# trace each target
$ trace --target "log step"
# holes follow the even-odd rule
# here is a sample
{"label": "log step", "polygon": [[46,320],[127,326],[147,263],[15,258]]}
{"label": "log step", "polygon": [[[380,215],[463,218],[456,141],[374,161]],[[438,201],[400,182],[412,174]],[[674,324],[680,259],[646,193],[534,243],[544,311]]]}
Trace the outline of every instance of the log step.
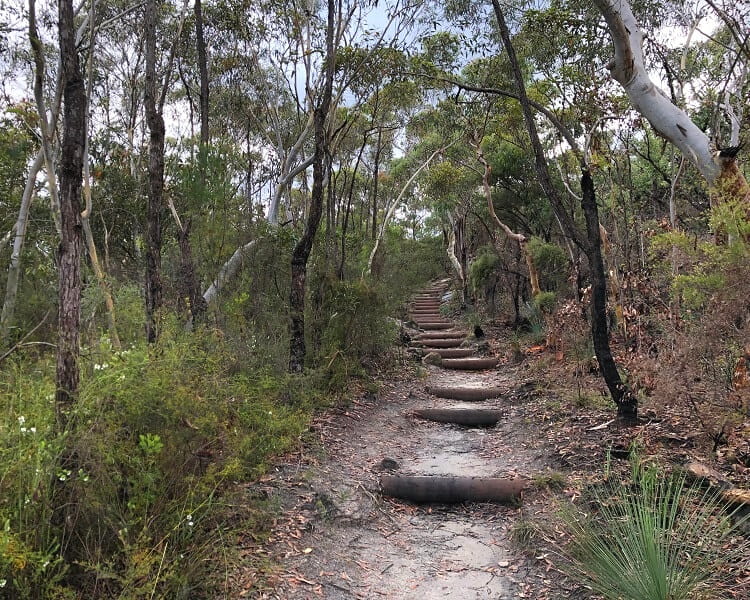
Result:
{"label": "log step", "polygon": [[451,359],[443,360],[442,365],[444,368],[466,370],[480,370],[493,368],[497,366],[497,358],[458,358],[456,359]]}
{"label": "log step", "polygon": [[472,356],[475,351],[471,348],[462,348],[458,347],[444,348],[439,348],[431,347],[429,348],[424,348],[424,352],[434,352],[440,355],[442,359],[449,358],[462,358]]}
{"label": "log step", "polygon": [[420,340],[419,344],[427,350],[430,351],[434,348],[456,348],[460,347],[464,340],[455,338],[451,339],[438,339]]}
{"label": "log step", "polygon": [[441,304],[439,303],[434,303],[424,304],[420,303],[418,304],[414,304],[410,305],[410,309],[416,311],[432,311],[439,312]]}
{"label": "log step", "polygon": [[461,339],[466,337],[467,333],[464,331],[438,331],[434,332],[427,332],[419,334],[414,338],[419,341],[425,340],[440,339]]}
{"label": "log step", "polygon": [[501,410],[489,409],[463,408],[429,408],[416,410],[412,413],[417,417],[437,422],[454,424],[472,427],[490,427],[496,425],[502,415]]}
{"label": "log step", "polygon": [[442,314],[437,311],[418,311],[414,310],[408,312],[415,317],[419,317],[423,320],[428,321],[426,320],[434,319],[438,320],[443,319]]}
{"label": "log step", "polygon": [[454,503],[467,501],[472,502],[496,502],[516,504],[520,502],[522,492],[526,486],[526,481],[519,478],[510,479],[439,476],[404,476],[382,475],[380,479],[381,492],[385,495],[411,501],[417,503]]}
{"label": "log step", "polygon": [[454,327],[453,323],[449,321],[439,322],[435,321],[431,322],[424,322],[416,321],[418,327],[424,330],[439,330],[450,329]]}
{"label": "log step", "polygon": [[435,396],[442,398],[467,401],[481,401],[501,397],[503,394],[503,390],[499,388],[487,387],[429,387],[428,392]]}

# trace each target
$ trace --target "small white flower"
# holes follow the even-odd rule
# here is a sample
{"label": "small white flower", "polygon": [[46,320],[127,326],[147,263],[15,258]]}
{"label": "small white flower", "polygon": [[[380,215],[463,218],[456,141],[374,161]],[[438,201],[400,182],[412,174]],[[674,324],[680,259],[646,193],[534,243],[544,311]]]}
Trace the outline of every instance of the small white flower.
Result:
{"label": "small white flower", "polygon": [[18,419],[19,425],[23,425],[25,422],[26,421],[25,416],[22,415],[18,417]]}
{"label": "small white flower", "polygon": [[4,579],[0,579],[0,588],[6,587],[5,586],[8,580]]}
{"label": "small white flower", "polygon": [[20,426],[20,429],[21,433],[25,433],[27,432],[27,428],[22,426],[21,428]]}
{"label": "small white flower", "polygon": [[33,427],[33,426],[28,430],[33,434],[35,434],[37,431],[36,427]]}

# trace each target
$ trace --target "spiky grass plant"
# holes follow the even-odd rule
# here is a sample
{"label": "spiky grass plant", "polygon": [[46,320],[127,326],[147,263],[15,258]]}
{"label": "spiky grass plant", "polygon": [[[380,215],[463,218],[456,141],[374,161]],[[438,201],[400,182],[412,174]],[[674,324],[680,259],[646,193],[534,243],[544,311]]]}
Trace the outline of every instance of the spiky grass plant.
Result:
{"label": "spiky grass plant", "polygon": [[573,540],[564,551],[571,576],[582,580],[596,592],[608,600],[691,600],[714,597],[715,586],[727,577],[727,569],[738,560],[747,560],[750,540],[739,538],[738,523],[731,510],[718,491],[702,489],[697,483],[689,485],[683,475],[668,475],[653,467],[642,468],[635,458],[633,463],[633,480],[630,485],[610,484],[594,489],[592,501],[593,513],[582,518],[569,515],[566,519]]}

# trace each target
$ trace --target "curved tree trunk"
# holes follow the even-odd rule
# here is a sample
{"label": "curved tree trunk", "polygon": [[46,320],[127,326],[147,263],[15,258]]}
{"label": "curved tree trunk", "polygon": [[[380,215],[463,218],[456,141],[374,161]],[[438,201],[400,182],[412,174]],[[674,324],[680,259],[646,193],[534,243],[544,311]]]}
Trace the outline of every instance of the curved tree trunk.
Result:
{"label": "curved tree trunk", "polygon": [[372,274],[372,268],[375,257],[378,251],[387,226],[396,210],[401,204],[401,200],[421,171],[428,167],[432,160],[437,156],[442,153],[456,141],[456,139],[448,144],[436,150],[417,168],[404,185],[400,191],[398,196],[390,205],[380,224],[380,228],[374,244],[368,259],[368,264],[363,276]]}
{"label": "curved tree trunk", "polygon": [[490,214],[498,226],[503,230],[507,237],[517,242],[526,262],[529,273],[529,279],[532,291],[532,296],[535,296],[541,292],[538,271],[531,255],[528,249],[528,241],[525,235],[514,232],[504,223],[498,217],[495,210],[489,180],[491,169],[483,154],[479,142],[475,146],[478,159],[484,168],[483,173],[483,189]]}
{"label": "curved tree trunk", "polygon": [[222,266],[219,271],[216,277],[203,294],[203,299],[208,307],[215,302],[226,285],[237,273],[242,265],[244,259],[256,245],[258,240],[251,240],[238,248]]}
{"label": "curved tree trunk", "polygon": [[[60,212],[60,202],[56,177],[56,171],[52,148],[52,134],[55,128],[57,113],[53,110],[52,123],[48,119],[43,90],[46,68],[42,43],[38,35],[36,24],[35,0],[29,0],[29,37],[35,64],[34,83],[34,96],[39,118],[42,148],[49,187],[51,206],[54,222],[59,235],[62,236],[62,228]],[[75,37],[75,31],[71,34]]]}
{"label": "curved tree trunk", "polygon": [[713,158],[708,136],[652,82],[645,67],[642,53],[643,33],[637,23],[627,0],[593,0],[605,19],[613,41],[615,54],[609,66],[613,78],[620,83],[637,111],[649,121],[654,129],[678,147],[684,156],[694,164],[709,183],[713,183],[719,173],[719,169]]}

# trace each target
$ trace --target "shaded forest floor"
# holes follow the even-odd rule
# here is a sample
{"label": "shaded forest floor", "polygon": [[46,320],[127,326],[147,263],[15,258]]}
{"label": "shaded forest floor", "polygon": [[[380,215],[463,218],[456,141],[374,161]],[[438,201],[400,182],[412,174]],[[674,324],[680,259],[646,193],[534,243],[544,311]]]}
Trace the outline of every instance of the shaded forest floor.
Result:
{"label": "shaded forest floor", "polygon": [[[749,475],[735,468],[732,473],[689,414],[663,413],[649,402],[642,408],[642,424],[624,430],[611,421],[614,414],[597,376],[539,349],[529,348],[519,362],[509,343],[510,331],[499,326],[489,328],[485,350],[502,359],[498,368],[479,372],[451,371],[418,363],[404,350],[378,375],[379,393],[362,392],[350,405],[331,410],[315,419],[300,450],[280,458],[267,477],[242,489],[246,503],[266,505],[269,518],[263,533],[241,536],[241,562],[228,576],[229,597],[289,600],[366,598],[409,599],[453,598],[536,599],[590,598],[587,589],[562,575],[556,549],[565,540],[556,516],[562,506],[584,494],[588,486],[602,479],[606,471],[627,473],[627,452],[634,446],[642,456],[656,456],[661,462],[682,463],[691,459],[713,464],[746,489]],[[531,481],[520,507],[478,503],[419,506],[382,497],[378,483],[380,473],[498,476],[520,475]],[[428,385],[467,385],[502,387],[504,396],[481,405],[502,410],[503,418],[493,429],[472,429],[420,420],[410,413],[426,406],[460,406],[460,402],[441,400],[439,405],[426,391]],[[732,582],[726,597],[742,598],[750,582],[750,573],[743,573],[743,580]]]}

